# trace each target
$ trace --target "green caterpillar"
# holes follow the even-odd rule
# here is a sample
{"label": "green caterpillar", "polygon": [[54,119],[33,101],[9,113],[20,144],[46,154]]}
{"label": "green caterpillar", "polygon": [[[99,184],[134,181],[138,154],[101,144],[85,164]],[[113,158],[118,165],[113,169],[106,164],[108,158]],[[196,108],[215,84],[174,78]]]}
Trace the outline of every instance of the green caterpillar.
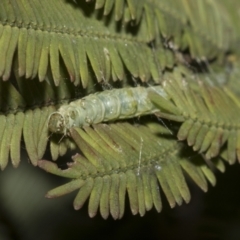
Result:
{"label": "green caterpillar", "polygon": [[151,101],[148,96],[149,91],[154,91],[163,97],[167,99],[167,95],[163,90],[162,86],[156,86],[147,88],[141,87],[116,89],[104,91],[89,95],[84,98],[77,100],[61,106],[57,112],[53,112],[49,117],[48,126],[49,131],[56,133],[67,134],[68,130],[72,127],[81,127],[99,123],[104,122],[110,121],[118,119],[127,119],[139,116],[151,114],[159,111]]}

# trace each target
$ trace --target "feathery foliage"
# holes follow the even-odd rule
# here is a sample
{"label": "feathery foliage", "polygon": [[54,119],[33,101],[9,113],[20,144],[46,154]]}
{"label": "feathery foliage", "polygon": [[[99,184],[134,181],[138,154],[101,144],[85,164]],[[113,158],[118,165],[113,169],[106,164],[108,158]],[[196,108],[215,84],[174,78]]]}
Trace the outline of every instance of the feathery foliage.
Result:
{"label": "feathery foliage", "polygon": [[226,1],[222,0],[204,1],[196,1],[179,0],[181,1],[167,0],[146,0],[136,1],[120,0],[116,1],[110,0],[95,0],[95,9],[103,8],[104,15],[111,13],[111,9],[114,9],[114,14],[117,21],[121,19],[125,22],[134,21],[138,23],[140,20],[145,21],[149,32],[149,39],[152,40],[159,37],[159,32],[163,38],[171,42],[172,47],[183,50],[187,47],[190,48],[191,56],[199,59],[204,58],[203,59],[216,57],[229,50],[238,51],[240,37],[239,28],[239,14],[236,10],[239,6],[238,2],[234,0]]}
{"label": "feathery foliage", "polygon": [[[150,99],[159,107],[160,111],[158,116],[178,121],[183,122],[178,132],[177,136],[179,140],[187,140],[188,145],[193,147],[193,150],[201,153],[205,152],[206,159],[209,160],[219,155],[222,147],[227,143],[227,150],[223,152],[222,156],[231,164],[235,163],[236,159],[240,160],[239,144],[240,140],[239,121],[240,107],[240,99],[231,90],[226,87],[214,86],[210,86],[198,79],[188,80],[187,76],[180,77],[178,71],[175,71],[176,77],[170,75],[166,77],[167,81],[163,82],[163,89],[168,94],[169,102],[161,96],[155,92],[150,92],[149,95]],[[166,115],[161,109],[163,109],[169,113],[174,113],[174,117],[168,114]]]}
{"label": "feathery foliage", "polygon": [[[126,192],[129,198],[132,213],[143,215],[154,206],[158,212],[162,207],[160,192],[163,191],[171,207],[190,201],[190,195],[183,172],[187,173],[200,188],[207,192],[207,180],[214,186],[216,181],[211,169],[212,165],[223,173],[224,169],[223,158],[231,164],[240,159],[240,133],[238,121],[240,102],[240,93],[238,89],[239,65],[240,19],[238,10],[240,5],[237,0],[214,0],[210,1],[168,0],[96,0],[92,2],[79,0],[41,0],[2,0],[0,7],[0,156],[0,168],[4,170],[10,158],[14,167],[19,165],[23,141],[32,165],[40,167],[51,173],[72,179],[72,181],[49,192],[46,197],[52,198],[80,189],[74,201],[74,208],[79,210],[89,196],[89,213],[91,217],[95,216],[99,207],[103,219],[111,216],[116,219],[123,217]],[[112,123],[70,128],[65,136],[49,133],[49,119],[52,113],[72,101],[105,89],[131,87],[138,85],[145,87],[153,86],[147,97],[159,110],[157,116],[172,121],[166,129],[151,116],[141,119],[137,125],[130,121],[126,122],[117,120]],[[62,170],[53,162],[41,160],[49,146],[52,160],[56,160],[70,149],[78,152],[67,165],[68,169]],[[160,86],[166,97],[154,92],[154,85]]]}
{"label": "feathery foliage", "polygon": [[43,160],[38,162],[39,166],[47,171],[57,175],[73,179],[69,183],[52,190],[47,193],[48,198],[57,197],[81,188],[74,201],[74,208],[79,210],[89,196],[89,216],[94,217],[97,213],[98,207],[103,218],[107,218],[111,214],[114,219],[122,218],[124,212],[125,198],[126,191],[128,194],[131,210],[134,215],[138,213],[142,216],[154,206],[158,212],[162,210],[162,205],[160,195],[159,183],[171,207],[174,207],[176,204],[181,205],[183,201],[189,202],[190,198],[189,190],[186,184],[182,170],[183,168],[204,191],[208,190],[206,179],[215,185],[215,178],[212,172],[201,157],[196,159],[197,165],[190,161],[186,161],[186,156],[180,152],[185,147],[180,143],[170,134],[168,130],[157,123],[148,123],[145,125],[132,125],[125,122],[107,125],[105,124],[93,125],[93,128],[89,127],[71,129],[71,135],[81,152],[73,157],[73,162],[68,163],[68,169],[64,170],[59,169],[55,163]]}

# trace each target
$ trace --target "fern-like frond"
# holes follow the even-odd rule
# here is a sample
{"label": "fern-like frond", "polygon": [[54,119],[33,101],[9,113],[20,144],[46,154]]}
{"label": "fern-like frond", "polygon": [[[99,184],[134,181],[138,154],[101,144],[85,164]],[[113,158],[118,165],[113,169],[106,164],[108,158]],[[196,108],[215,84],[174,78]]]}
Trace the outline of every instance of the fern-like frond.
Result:
{"label": "fern-like frond", "polygon": [[[124,79],[127,72],[126,69],[135,77],[147,82],[151,77],[159,83],[160,71],[166,67],[161,63],[166,62],[168,67],[172,67],[174,63],[174,59],[170,51],[165,50],[160,44],[154,51],[147,45],[147,41],[144,32],[147,29],[141,31],[127,28],[123,25],[119,26],[109,18],[109,24],[99,20],[86,3],[82,2],[77,5],[62,0],[40,1],[13,1],[3,0],[0,7],[0,55],[1,61],[0,72],[0,76],[5,80],[9,79],[13,60],[17,58],[18,73],[20,77],[31,78],[38,76],[40,81],[45,80],[48,74],[47,70],[50,69],[56,86],[58,86],[61,79],[61,69],[63,64],[67,70],[71,81],[76,85],[81,84],[85,88],[92,79],[88,69],[92,68],[95,76],[98,81],[120,80]],[[141,34],[134,34],[135,30],[141,32]],[[144,61],[147,57],[148,61]],[[168,60],[165,61],[166,56]]]}
{"label": "fern-like frond", "polygon": [[44,107],[26,110],[25,112],[20,111],[15,114],[11,113],[6,115],[0,115],[0,123],[1,121],[0,130],[1,137],[0,148],[0,166],[1,170],[4,170],[8,163],[10,158],[12,163],[15,168],[19,165],[21,157],[21,153],[23,148],[22,141],[23,140],[25,144],[24,147],[32,164],[35,166],[37,165],[37,161],[42,158],[45,153],[47,148],[48,142],[50,143],[50,149],[51,155],[53,160],[57,160],[59,156],[62,156],[66,154],[67,150],[72,150],[76,148],[75,144],[73,143],[71,139],[56,135],[49,135],[48,129],[48,125],[49,115],[55,111],[56,111],[56,107],[52,105]]}
{"label": "fern-like frond", "polygon": [[[53,174],[71,179],[68,183],[49,191],[46,196],[53,198],[78,190],[73,205],[78,211],[89,198],[89,216],[94,217],[99,210],[104,220],[110,215],[115,219],[123,218],[126,197],[128,197],[132,213],[142,216],[153,207],[160,213],[162,206],[162,198],[164,194],[171,207],[190,201],[190,194],[186,181],[186,174],[205,192],[208,188],[208,181],[212,185],[216,184],[213,169],[225,171],[224,159],[233,164],[236,160],[240,161],[240,127],[239,123],[240,103],[238,85],[240,75],[238,58],[240,37],[239,4],[236,0],[176,0],[82,0],[1,0],[0,8],[0,170],[4,170],[10,160],[15,168],[19,165],[22,148],[26,150],[31,163]],[[67,127],[63,135],[50,132],[50,116],[77,99],[83,102],[81,111],[88,112],[82,118],[86,124],[78,127],[74,124]],[[146,94],[133,94],[136,89],[132,88],[130,95],[116,94],[118,90],[111,90],[96,94],[98,102],[93,98],[87,102],[85,96],[103,90],[104,86],[122,88],[121,92],[139,84]],[[69,149],[76,153],[67,164],[67,169],[60,169],[56,163],[42,160],[48,146],[53,161],[66,154]],[[155,112],[156,108],[160,109],[156,116],[172,121],[169,128],[161,125],[155,116],[148,116]],[[91,120],[100,112],[107,115],[96,123]],[[125,118],[141,117],[140,124],[133,124],[134,120],[125,121]],[[146,106],[151,105],[154,111],[138,109],[137,104]],[[124,110],[132,109],[140,112],[130,114],[119,110],[122,105]],[[212,76],[214,67],[221,68],[215,80]],[[112,119],[107,118],[118,108],[117,115]],[[73,111],[65,115],[75,121]],[[102,112],[93,110],[98,108],[96,103],[102,106]],[[201,72],[203,64],[205,68],[197,77],[193,72]],[[156,89],[165,94],[160,96]],[[104,120],[112,123],[103,124]],[[224,81],[220,82],[222,73]],[[225,67],[224,75],[221,66]]]}
{"label": "fern-like frond", "polygon": [[[23,139],[31,163],[36,166],[38,160],[42,158],[45,152],[49,140],[50,140],[52,153],[54,159],[55,159],[64,152],[59,150],[60,146],[55,146],[58,141],[55,136],[49,136],[48,127],[48,123],[49,115],[56,110],[58,106],[78,96],[75,87],[67,81],[63,81],[57,88],[49,77],[46,82],[40,82],[35,80],[31,81],[21,78],[11,78],[11,81],[4,81],[0,80],[0,129],[1,138],[0,143],[0,168],[3,170],[6,166],[10,157],[14,167],[17,167],[20,161],[21,150],[22,146],[21,142]],[[61,145],[66,141],[65,138]]]}
{"label": "fern-like frond", "polygon": [[[18,74],[27,78],[39,77],[40,81],[46,80],[47,70],[50,67],[56,86],[61,80],[60,68],[62,59],[71,80],[75,85],[81,84],[85,88],[91,79],[89,72],[89,66],[93,69],[95,76],[99,82],[103,81],[124,79],[127,69],[135,77],[139,77],[143,82],[152,78],[159,83],[160,71],[173,66],[174,59],[171,53],[158,44],[153,49],[147,45],[152,40],[161,40],[161,35],[167,40],[172,39],[169,43],[182,50],[190,48],[192,57],[199,58],[203,57],[212,58],[231,50],[235,50],[240,37],[238,31],[234,31],[239,21],[235,21],[237,16],[234,4],[216,1],[200,1],[198,8],[189,1],[180,1],[176,2],[166,1],[127,1],[123,0],[113,1],[96,1],[96,8],[105,7],[104,14],[109,14],[114,6],[114,15],[118,20],[122,18],[124,12],[125,19],[137,19],[137,26],[133,27],[123,25],[119,27],[110,16],[106,23],[103,18],[99,19],[92,12],[92,6],[81,1],[71,2],[53,0],[49,3],[45,0],[41,2],[37,1],[25,2],[3,0],[0,9],[0,56],[1,60],[0,75],[5,81],[10,78],[12,63],[14,58],[18,59]],[[49,4],[49,9],[45,7]]]}
{"label": "fern-like frond", "polygon": [[124,213],[125,203],[125,195],[128,194],[131,210],[134,215],[138,213],[142,216],[154,206],[157,211],[161,211],[162,207],[159,184],[172,208],[177,204],[181,205],[183,201],[189,202],[190,195],[182,169],[184,169],[197,184],[205,191],[207,190],[207,178],[214,186],[215,182],[215,178],[211,170],[200,156],[192,160],[181,154],[181,150],[185,147],[169,134],[169,130],[156,123],[149,123],[145,125],[132,125],[128,123],[120,122],[122,123],[104,124],[93,125],[93,127],[76,128],[70,129],[71,135],[81,152],[73,157],[73,162],[68,164],[69,169],[63,170],[59,169],[55,163],[44,160],[38,161],[38,166],[53,174],[73,179],[71,182],[52,190],[47,193],[47,198],[54,198],[68,193],[80,188],[80,189],[74,201],[74,209],[80,209],[89,196],[89,216],[94,217],[99,209],[103,218],[107,218],[110,214],[114,219],[118,219],[122,217]]}
{"label": "fern-like frond", "polygon": [[[175,78],[171,75],[169,75],[169,79],[166,74],[165,76],[167,80],[163,83],[163,89],[168,95],[171,104],[173,103],[175,108],[177,106],[179,116],[184,118],[183,122],[177,134],[179,140],[187,140],[188,145],[193,147],[193,150],[205,154],[206,159],[210,159],[219,155],[223,146],[227,143],[227,150],[222,153],[222,155],[229,163],[233,164],[237,158],[240,162],[239,142],[240,142],[240,129],[239,121],[240,107],[239,98],[231,90],[226,87],[214,86],[196,79],[194,80],[183,77],[185,76]],[[158,105],[160,109],[166,109],[173,114],[172,109],[165,104],[166,100],[157,94],[155,93],[150,93],[149,96],[156,105]],[[161,117],[168,118],[173,120],[175,118],[161,113],[157,114]]]}
{"label": "fern-like frond", "polygon": [[190,48],[191,56],[198,59],[202,57],[207,58],[212,58],[220,55],[220,52],[225,52],[230,49],[238,51],[238,43],[240,39],[239,28],[239,14],[237,9],[239,9],[239,3],[235,1],[216,0],[210,1],[205,0],[196,2],[183,0],[178,1],[160,0],[150,0],[134,1],[122,0],[114,1],[108,0],[104,1],[100,0],[95,0],[95,7],[97,9],[103,7],[105,16],[112,11],[113,9],[116,21],[122,19],[126,22],[131,21],[129,20],[138,22],[140,17],[142,16],[141,21],[145,21],[148,30],[149,40],[158,37],[158,31],[167,40],[171,39],[171,44],[174,48],[178,48],[182,50],[186,48]]}
{"label": "fern-like frond", "polygon": [[[160,110],[159,116],[174,121],[183,122],[178,134],[179,139],[183,140],[187,139],[188,143],[195,151],[206,152],[207,159],[215,157],[219,154],[221,148],[225,142],[229,143],[229,151],[227,159],[232,163],[235,161],[235,150],[238,149],[237,145],[232,146],[234,139],[238,139],[238,124],[237,126],[239,104],[238,99],[231,90],[223,89],[209,85],[207,82],[198,85],[195,81],[189,80],[191,72],[184,68],[175,68],[173,72],[167,72],[163,75],[163,79],[171,79],[171,81],[166,80],[162,85],[148,88],[145,94],[141,96],[141,91],[133,96],[141,99],[126,99],[128,95],[120,94],[121,97],[116,98],[118,95],[111,94],[107,95],[101,100],[99,96],[99,104],[106,104],[103,110],[109,112],[111,107],[119,109],[118,112],[127,112],[133,107],[133,113],[130,117],[145,115],[147,113],[155,112],[156,108],[146,110],[145,106],[153,107],[148,98],[147,92],[152,92],[149,96],[152,101],[159,106]],[[57,111],[58,107],[79,96],[75,91],[78,90],[69,82],[64,79],[57,88],[50,78],[45,82],[31,81],[21,78],[16,78],[6,82],[1,81],[2,100],[1,105],[1,109],[4,114],[1,115],[2,142],[0,146],[1,159],[0,163],[1,169],[5,168],[10,156],[15,167],[19,164],[20,158],[21,140],[23,138],[28,155],[33,165],[37,165],[37,160],[42,158],[44,154],[49,140],[52,159],[55,160],[66,153],[67,149],[72,149],[76,147],[69,137],[49,133],[49,120],[52,113]],[[96,99],[89,101],[89,111],[82,109],[89,119],[94,118],[93,114],[96,113],[100,114],[99,111],[94,110],[92,105]],[[161,96],[167,96],[166,100],[153,91],[155,88],[166,93]],[[124,119],[129,118],[128,115],[124,114],[120,117]],[[132,88],[130,92],[137,92],[138,89]],[[120,120],[119,119],[107,119],[104,121]],[[139,109],[144,112],[135,113]],[[127,89],[121,89],[122,94]],[[144,92],[145,88],[140,88]],[[204,141],[205,134],[207,134]]]}

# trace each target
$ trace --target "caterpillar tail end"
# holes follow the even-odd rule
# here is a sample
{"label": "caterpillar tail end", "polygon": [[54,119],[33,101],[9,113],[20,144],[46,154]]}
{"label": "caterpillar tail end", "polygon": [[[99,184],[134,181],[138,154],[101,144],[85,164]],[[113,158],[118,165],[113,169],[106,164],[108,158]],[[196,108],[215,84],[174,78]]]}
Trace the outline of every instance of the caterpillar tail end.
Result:
{"label": "caterpillar tail end", "polygon": [[64,116],[60,113],[58,112],[54,112],[49,116],[48,123],[48,130],[53,133],[63,134],[66,135],[66,131],[65,122]]}

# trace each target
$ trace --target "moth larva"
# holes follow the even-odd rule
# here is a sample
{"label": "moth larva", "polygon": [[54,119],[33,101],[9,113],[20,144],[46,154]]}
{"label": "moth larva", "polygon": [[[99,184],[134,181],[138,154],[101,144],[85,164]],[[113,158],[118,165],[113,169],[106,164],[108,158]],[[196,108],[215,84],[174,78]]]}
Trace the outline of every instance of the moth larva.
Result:
{"label": "moth larva", "polygon": [[96,124],[101,122],[105,122],[120,119],[126,119],[130,118],[154,113],[160,111],[152,103],[148,97],[148,91],[153,90],[165,98],[168,97],[161,86],[160,86],[146,88],[142,87],[131,88],[127,88],[108,90],[89,95],[79,100],[73,101],[68,104],[62,105],[57,111],[52,113],[49,117],[48,126],[49,131],[56,133],[67,134],[67,130],[72,127],[76,127],[88,126],[92,124]]}

